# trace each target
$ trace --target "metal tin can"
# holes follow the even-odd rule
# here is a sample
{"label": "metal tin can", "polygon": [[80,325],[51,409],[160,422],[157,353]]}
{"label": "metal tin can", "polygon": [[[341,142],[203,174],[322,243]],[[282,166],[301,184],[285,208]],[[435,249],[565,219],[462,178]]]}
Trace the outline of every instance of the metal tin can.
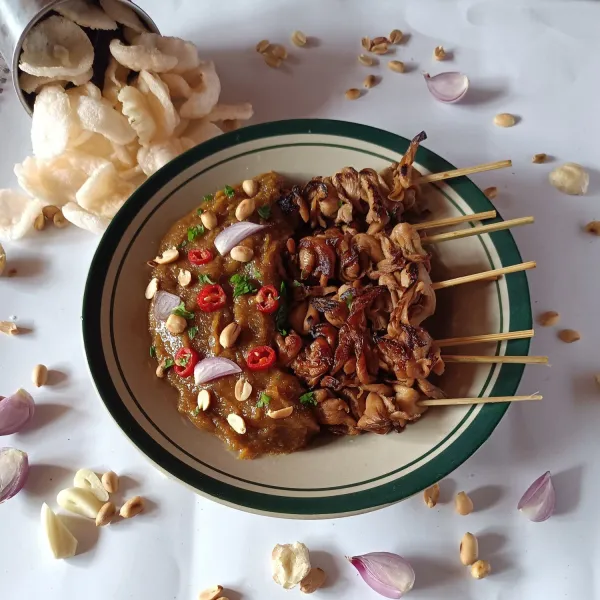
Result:
{"label": "metal tin can", "polygon": [[[11,71],[13,85],[22,105],[28,113],[32,115],[32,107],[20,88],[18,79],[19,75],[18,65],[23,42],[31,28],[50,13],[54,7],[69,0],[0,0],[0,52]],[[159,33],[158,28],[146,12],[129,0],[118,0],[123,4],[129,7],[137,14],[147,27],[149,31]]]}

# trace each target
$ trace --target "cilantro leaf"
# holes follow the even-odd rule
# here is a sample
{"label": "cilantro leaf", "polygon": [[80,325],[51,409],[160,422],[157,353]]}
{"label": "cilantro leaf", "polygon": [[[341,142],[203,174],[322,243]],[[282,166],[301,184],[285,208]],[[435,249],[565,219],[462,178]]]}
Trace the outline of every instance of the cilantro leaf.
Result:
{"label": "cilantro leaf", "polygon": [[271,400],[271,399],[266,393],[262,392],[261,391],[260,397],[256,405],[256,406],[260,408],[268,406]]}
{"label": "cilantro leaf", "polygon": [[199,273],[198,278],[199,283],[210,284],[214,284],[215,282],[211,279],[209,275],[205,274],[200,274]]}
{"label": "cilantro leaf", "polygon": [[269,219],[271,215],[271,208],[269,205],[265,205],[258,208],[257,211],[261,218],[265,219]]}
{"label": "cilantro leaf", "polygon": [[257,288],[250,282],[250,278],[248,276],[241,274],[235,274],[230,278],[230,282],[233,287],[233,297],[236,298],[242,295],[249,294],[256,292]]}
{"label": "cilantro leaf", "polygon": [[303,405],[310,406],[316,406],[317,402],[314,396],[315,396],[314,392],[308,392],[300,396],[299,400]]}
{"label": "cilantro leaf", "polygon": [[204,202],[211,201],[213,198],[213,194],[207,194],[203,196],[202,201]]}
{"label": "cilantro leaf", "polygon": [[200,224],[200,225],[195,226],[188,228],[187,233],[187,238],[189,242],[195,241],[196,237],[197,237],[204,234],[205,230],[204,226]]}
{"label": "cilantro leaf", "polygon": [[288,333],[288,296],[286,284],[282,281],[280,289],[279,307],[275,315],[275,319],[276,327],[279,333],[285,337]]}
{"label": "cilantro leaf", "polygon": [[193,327],[188,328],[188,335],[189,339],[194,339],[196,336],[198,332],[198,328],[197,326],[193,326]]}
{"label": "cilantro leaf", "polygon": [[156,356],[156,349],[154,345],[151,345],[150,348],[150,357],[155,358]]}
{"label": "cilantro leaf", "polygon": [[184,240],[178,244],[177,249],[180,250],[184,249],[187,244],[188,244],[188,240]]}
{"label": "cilantro leaf", "polygon": [[196,210],[196,214],[199,216],[201,216],[204,211],[202,210],[204,209],[199,208]]}
{"label": "cilantro leaf", "polygon": [[186,367],[189,362],[190,358],[190,355],[185,355],[181,356],[175,360],[175,364],[181,367]]}
{"label": "cilantro leaf", "polygon": [[227,185],[226,185],[224,189],[224,192],[228,198],[232,198],[235,194],[235,192],[233,188],[231,186]]}
{"label": "cilantro leaf", "polygon": [[194,313],[186,310],[184,302],[182,301],[178,306],[171,311],[171,314],[175,315],[180,316],[186,319],[191,319],[194,317]]}
{"label": "cilantro leaf", "polygon": [[200,411],[200,410],[199,406],[197,406],[191,411],[191,415],[195,417],[196,415],[197,417]]}
{"label": "cilantro leaf", "polygon": [[345,302],[348,308],[351,309],[352,304],[354,299],[354,290],[350,289],[343,293],[341,297]]}
{"label": "cilantro leaf", "polygon": [[164,365],[164,369],[166,370],[170,368],[175,364],[173,359],[171,358],[169,358],[165,360]]}

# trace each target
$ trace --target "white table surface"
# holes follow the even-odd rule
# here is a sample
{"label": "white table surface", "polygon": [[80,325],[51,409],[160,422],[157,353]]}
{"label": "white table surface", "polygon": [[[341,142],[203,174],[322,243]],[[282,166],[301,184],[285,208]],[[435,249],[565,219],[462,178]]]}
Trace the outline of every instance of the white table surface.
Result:
{"label": "white table surface", "polygon": [[[273,544],[301,540],[312,550],[313,563],[326,569],[331,584],[316,597],[367,600],[380,597],[366,587],[343,556],[374,551],[396,551],[412,561],[418,580],[410,598],[478,600],[587,599],[600,598],[600,528],[597,512],[600,483],[599,441],[600,399],[593,375],[600,371],[597,278],[600,241],[582,232],[583,224],[600,217],[598,79],[600,3],[579,1],[321,0],[143,1],[163,32],[197,41],[204,56],[216,59],[227,101],[252,101],[256,111],[255,122],[292,117],[332,117],[374,125],[409,137],[424,128],[430,137],[426,145],[460,167],[510,157],[515,167],[474,177],[480,187],[498,186],[497,207],[505,219],[535,214],[536,224],[513,231],[525,260],[537,259],[539,267],[529,275],[534,311],[557,310],[564,326],[582,331],[582,341],[569,346],[557,340],[556,329],[537,329],[531,354],[549,354],[553,367],[527,367],[520,393],[543,392],[544,402],[514,405],[484,447],[442,483],[444,503],[429,511],[419,497],[368,515],[339,520],[304,522],[253,516],[211,503],[158,473],[128,441],[102,407],[88,374],[80,336],[80,315],[84,281],[98,239],[74,228],[49,231],[5,247],[17,277],[0,279],[0,320],[13,316],[32,332],[16,338],[0,337],[0,393],[6,395],[22,386],[32,391],[31,366],[40,362],[61,373],[52,385],[34,392],[39,411],[28,430],[0,441],[28,452],[33,466],[28,484],[21,494],[0,507],[0,599],[9,600],[194,599],[201,589],[217,582],[227,587],[229,600],[298,597],[299,591],[286,592],[271,582],[269,556]],[[81,466],[124,474],[127,494],[140,493],[152,500],[150,513],[106,530],[72,523],[83,553],[68,561],[54,561],[40,539],[39,512],[43,500],[55,506],[54,496]],[[355,103],[343,99],[346,88],[360,85],[368,70],[357,63],[361,36],[387,35],[395,27],[411,35],[396,53],[413,71],[400,76],[382,67],[383,82]],[[29,121],[11,91],[0,96],[0,181],[3,188],[15,185],[12,165],[29,154]],[[557,493],[556,515],[542,525],[528,522],[516,509],[517,500],[534,478],[551,469]],[[254,51],[254,44],[263,38],[286,43],[296,27],[319,40],[317,47],[295,51],[288,73],[268,69]],[[436,103],[427,93],[420,71],[464,70],[474,88],[463,103],[449,106]],[[583,198],[563,196],[547,184],[547,174],[558,161],[577,161],[591,170],[590,192]],[[479,535],[481,555],[492,563],[493,576],[476,582],[458,561],[457,544],[465,530]],[[459,488],[470,493],[478,510],[468,517],[457,516],[448,501]],[[513,112],[522,119],[513,129],[498,129],[491,121],[497,112]],[[452,52],[454,59],[442,64],[432,61],[432,50],[439,43]],[[531,165],[531,156],[542,151],[557,158],[551,165]]]}

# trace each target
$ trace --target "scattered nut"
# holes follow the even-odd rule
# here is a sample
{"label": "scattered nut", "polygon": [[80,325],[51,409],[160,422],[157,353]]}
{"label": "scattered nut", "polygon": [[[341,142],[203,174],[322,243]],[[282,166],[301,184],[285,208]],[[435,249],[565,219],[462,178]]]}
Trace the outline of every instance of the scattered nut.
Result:
{"label": "scattered nut", "polygon": [[283,60],[287,59],[288,55],[287,49],[283,45],[279,44],[274,44],[269,50],[270,54],[276,58]]}
{"label": "scattered nut", "polygon": [[566,343],[572,343],[580,340],[581,336],[579,332],[575,330],[571,329],[564,329],[558,332],[558,336],[560,340]]}
{"label": "scattered nut", "polygon": [[247,179],[242,182],[242,188],[244,192],[249,198],[253,198],[257,194],[258,190],[258,182],[253,179]]}
{"label": "scattered nut", "polygon": [[15,335],[19,332],[18,331],[17,325],[13,322],[9,321],[0,321],[0,332],[1,332],[8,335]]}
{"label": "scattered nut", "polygon": [[119,512],[120,516],[125,519],[132,518],[141,513],[142,513],[145,507],[145,503],[143,498],[139,496],[135,496],[126,502],[121,508]]}
{"label": "scattered nut", "polygon": [[435,507],[439,499],[440,492],[440,488],[439,483],[435,483],[430,487],[423,491],[423,497],[424,501],[429,508]]}
{"label": "scattered nut", "polygon": [[153,260],[158,264],[167,264],[171,263],[175,261],[179,258],[179,251],[174,247],[168,249],[163,252],[162,256],[158,256]]}
{"label": "scattered nut", "polygon": [[227,416],[227,420],[229,424],[234,431],[239,434],[246,434],[246,425],[244,420],[241,416],[231,413]]}
{"label": "scattered nut", "polygon": [[459,549],[461,563],[466,566],[472,565],[478,558],[478,542],[476,537],[472,533],[466,532],[462,538]]}
{"label": "scattered nut", "polygon": [[119,483],[119,479],[117,474],[112,471],[110,471],[103,474],[101,480],[104,488],[109,494],[113,494],[118,491]]}
{"label": "scattered nut", "polygon": [[44,213],[41,213],[35,218],[33,226],[35,230],[40,231],[44,229],[45,227],[45,218],[43,214]]}
{"label": "scattered nut", "polygon": [[159,282],[158,278],[152,278],[147,287],[145,291],[145,298],[149,300],[153,298],[156,293],[158,289]]}
{"label": "scattered nut", "polygon": [[291,37],[291,40],[294,45],[298,47],[302,47],[306,45],[307,43],[307,36],[301,31],[297,30],[295,31],[294,31]]}
{"label": "scattered nut", "polygon": [[225,327],[222,331],[219,338],[220,345],[224,348],[229,348],[233,347],[239,336],[241,332],[241,327],[237,322],[232,322]]}
{"label": "scattered nut", "polygon": [[160,378],[164,378],[166,370],[166,359],[163,359],[159,364],[156,370],[156,376]]}
{"label": "scattered nut", "polygon": [[377,84],[377,78],[373,75],[371,74],[366,77],[363,83],[364,87],[368,89],[372,88],[373,87]]}
{"label": "scattered nut", "polygon": [[219,585],[216,585],[201,592],[198,600],[216,600],[220,598],[221,600],[220,595],[223,590],[223,587]]}
{"label": "scattered nut", "polygon": [[403,38],[403,32],[397,29],[395,29],[389,34],[388,38],[391,44],[397,44],[401,42]]}
{"label": "scattered nut", "polygon": [[490,199],[494,199],[497,197],[497,193],[498,193],[497,187],[493,186],[492,186],[485,189],[484,188],[484,193],[487,198]]}
{"label": "scattered nut", "polygon": [[372,40],[372,42],[373,46],[381,44],[389,44],[389,40],[386,37],[382,36],[378,36]]}
{"label": "scattered nut", "polygon": [[211,401],[211,394],[209,390],[203,388],[198,394],[197,400],[197,404],[200,410],[204,412],[209,408]]}
{"label": "scattered nut", "polygon": [[539,325],[545,327],[552,326],[556,325],[559,321],[560,317],[559,313],[552,311],[547,311],[538,316],[537,320]]}
{"label": "scattered nut", "polygon": [[44,217],[48,220],[53,220],[54,216],[56,213],[60,212],[60,208],[56,206],[52,205],[49,205],[42,208],[42,213]]}
{"label": "scattered nut", "polygon": [[6,254],[2,246],[2,244],[0,244],[0,277],[2,274],[6,266]]}
{"label": "scattered nut", "polygon": [[456,495],[455,502],[455,508],[457,513],[463,516],[470,514],[473,510],[473,503],[469,496],[463,491],[461,491]]}
{"label": "scattered nut", "polygon": [[273,549],[271,557],[271,563],[274,581],[286,589],[290,589],[294,587],[304,579],[310,573],[311,567],[308,548],[303,544],[298,541],[293,544],[277,544]]}
{"label": "scattered nut", "polygon": [[58,210],[53,216],[52,221],[53,221],[53,225],[58,228],[63,228],[67,226],[68,226],[69,222],[65,218],[62,212],[63,211]]}
{"label": "scattered nut", "polygon": [[383,55],[388,53],[388,43],[384,42],[372,46],[370,51],[378,55]]}
{"label": "scattered nut", "polygon": [[248,198],[241,201],[236,208],[235,213],[236,219],[239,221],[243,221],[249,218],[255,210],[256,206],[253,198]]}
{"label": "scattered nut", "polygon": [[304,577],[300,583],[300,590],[302,593],[309,594],[313,593],[324,585],[326,579],[326,575],[324,571],[320,568],[311,568],[308,574]]}
{"label": "scattered nut", "polygon": [[445,59],[447,55],[447,54],[442,45],[438,46],[434,49],[434,56],[435,60],[441,61]]}
{"label": "scattered nut", "polygon": [[600,221],[590,221],[585,227],[585,231],[592,234],[596,235],[600,235]]}
{"label": "scattered nut", "polygon": [[34,368],[32,372],[32,381],[36,387],[40,387],[46,384],[48,377],[48,370],[46,366],[42,364],[37,364]]}
{"label": "scattered nut", "polygon": [[99,511],[95,521],[97,527],[101,527],[110,524],[113,519],[116,515],[116,507],[113,502],[108,501],[101,507]]}
{"label": "scattered nut", "polygon": [[187,327],[187,322],[185,318],[178,315],[170,314],[166,321],[166,328],[170,333],[174,335],[178,335],[184,332]]}
{"label": "scattered nut", "polygon": [[191,282],[191,280],[192,276],[190,271],[188,270],[180,269],[177,277],[179,285],[183,287],[187,287]]}
{"label": "scattered nut", "polygon": [[360,54],[358,57],[358,60],[362,65],[367,66],[371,66],[375,63],[373,58],[369,56],[364,54]]}
{"label": "scattered nut", "polygon": [[281,64],[282,60],[270,54],[264,53],[263,56],[265,63],[269,66],[273,68],[279,68]]}
{"label": "scattered nut", "polygon": [[545,153],[539,153],[532,156],[532,162],[536,164],[540,164],[546,162],[547,158],[547,154]]}
{"label": "scattered nut", "polygon": [[244,401],[248,399],[252,392],[252,385],[248,381],[243,378],[237,380],[235,387],[235,394],[236,400],[240,401]]}
{"label": "scattered nut", "polygon": [[550,184],[563,193],[570,195],[585,195],[588,189],[589,183],[589,175],[581,165],[574,163],[566,163],[554,169],[553,169],[549,175]]}
{"label": "scattered nut", "polygon": [[484,560],[477,560],[471,567],[471,574],[473,578],[478,579],[482,579],[488,576],[491,572],[491,566],[489,562]]}
{"label": "scattered nut", "polygon": [[277,410],[268,410],[266,414],[269,417],[275,420],[286,418],[290,416],[294,410],[294,406],[290,406]]}
{"label": "scattered nut", "polygon": [[514,115],[507,113],[499,113],[494,118],[494,125],[505,128],[514,126],[516,122],[516,119]]}
{"label": "scattered nut", "polygon": [[345,93],[345,95],[346,99],[351,100],[355,100],[359,98],[361,94],[360,90],[355,88],[349,88]]}
{"label": "scattered nut", "polygon": [[372,42],[370,38],[368,37],[363,37],[361,40],[361,44],[364,49],[368,51],[370,51],[372,46]]}
{"label": "scattered nut", "polygon": [[232,259],[243,263],[248,262],[252,259],[254,255],[254,251],[250,248],[246,246],[236,246],[230,251],[230,255]]}
{"label": "scattered nut", "polygon": [[201,214],[200,218],[202,223],[206,229],[210,230],[214,229],[217,225],[218,221],[216,215],[211,211],[206,211]]}
{"label": "scattered nut", "polygon": [[388,62],[388,68],[393,71],[400,73],[404,73],[405,71],[405,66],[403,62],[397,60],[393,60]]}
{"label": "scattered nut", "polygon": [[256,46],[256,51],[261,54],[262,54],[268,51],[270,47],[270,43],[268,40],[264,39],[259,42]]}

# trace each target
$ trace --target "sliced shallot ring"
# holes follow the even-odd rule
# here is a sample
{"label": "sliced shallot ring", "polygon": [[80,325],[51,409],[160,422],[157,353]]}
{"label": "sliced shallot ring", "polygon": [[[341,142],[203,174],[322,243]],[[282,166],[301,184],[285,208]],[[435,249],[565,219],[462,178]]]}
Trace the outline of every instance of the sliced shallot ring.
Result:
{"label": "sliced shallot ring", "polygon": [[231,225],[219,233],[214,240],[214,244],[221,255],[226,255],[230,252],[232,248],[238,245],[246,238],[265,229],[269,225],[260,225],[245,221]]}
{"label": "sliced shallot ring", "polygon": [[195,384],[198,385],[225,376],[241,373],[242,369],[234,362],[228,359],[219,357],[211,357],[203,360],[196,364],[194,371]]}
{"label": "sliced shallot ring", "polygon": [[165,291],[158,291],[154,297],[154,315],[157,320],[164,321],[170,316],[172,312],[181,302],[180,297]]}

